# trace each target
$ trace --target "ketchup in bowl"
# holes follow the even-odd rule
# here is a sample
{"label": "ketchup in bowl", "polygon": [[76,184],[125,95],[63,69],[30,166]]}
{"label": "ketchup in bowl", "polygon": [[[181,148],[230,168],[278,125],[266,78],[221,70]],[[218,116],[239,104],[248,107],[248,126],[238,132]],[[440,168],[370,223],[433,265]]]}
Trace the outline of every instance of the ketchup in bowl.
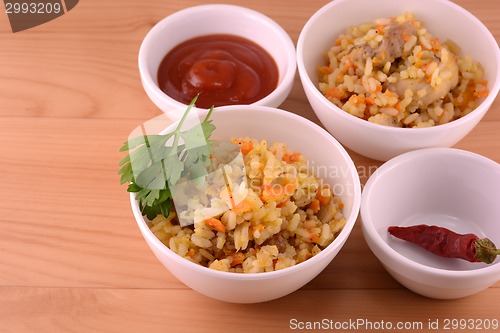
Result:
{"label": "ketchup in bowl", "polygon": [[198,37],[185,41],[174,48],[163,58],[158,71],[158,81],[160,89],[172,98],[187,105],[198,94],[197,106],[201,108],[208,108],[213,105],[217,106],[239,104],[251,104],[265,97],[276,88],[279,75],[277,66],[273,58],[261,47],[255,43],[242,37],[223,34],[215,34]]}

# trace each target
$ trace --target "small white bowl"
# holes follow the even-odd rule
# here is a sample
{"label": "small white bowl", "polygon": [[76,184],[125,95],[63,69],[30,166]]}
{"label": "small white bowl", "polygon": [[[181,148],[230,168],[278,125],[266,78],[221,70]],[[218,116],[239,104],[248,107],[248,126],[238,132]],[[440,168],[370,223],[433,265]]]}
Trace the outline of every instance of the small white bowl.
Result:
{"label": "small white bowl", "polygon": [[[335,194],[339,196],[344,204],[343,213],[347,221],[344,228],[333,242],[317,255],[297,265],[279,271],[247,274],[216,271],[199,265],[182,258],[161,243],[148,227],[140,211],[134,193],[130,197],[133,213],[142,234],[148,244],[161,263],[175,276],[186,285],[204,295],[224,301],[238,303],[253,303],[267,301],[284,296],[300,288],[319,274],[333,259],[343,246],[352,230],[358,215],[361,198],[361,193],[359,179],[355,165],[345,150],[330,134],[314,123],[297,115],[274,108],[258,106],[227,106],[216,108],[212,116],[216,128],[212,138],[216,140],[229,140],[234,137],[247,136],[262,139],[267,139],[268,143],[277,142],[284,142],[293,150],[301,151],[308,160],[310,165],[332,188]],[[294,135],[301,132],[300,136]]]}
{"label": "small white bowl", "polygon": [[363,234],[370,248],[390,274],[398,281],[412,291],[428,297],[440,299],[450,299],[468,296],[485,289],[500,280],[500,257],[493,264],[472,263],[459,259],[452,259],[439,257],[415,245],[398,239],[390,235],[387,230],[389,226],[406,226],[422,224],[435,225],[447,228],[461,234],[472,233],[482,238],[488,238],[500,246],[500,206],[497,201],[500,196],[500,165],[492,160],[470,152],[448,148],[428,148],[403,154],[383,164],[368,181],[363,191],[361,213]]}
{"label": "small white bowl", "polygon": [[167,53],[177,45],[192,38],[204,35],[217,34],[229,34],[243,37],[256,43],[269,53],[276,63],[279,74],[278,84],[275,90],[265,97],[252,104],[265,106],[278,107],[286,98],[290,92],[296,71],[296,62],[294,45],[290,37],[281,26],[268,17],[258,12],[240,6],[216,4],[190,7],[168,16],[159,22],[149,31],[141,45],[138,60],[140,74],[143,86],[147,94],[156,106],[174,120],[178,120],[185,110],[187,106],[166,95],[158,86],[157,74],[160,63]]}
{"label": "small white bowl", "polygon": [[[315,113],[327,129],[345,146],[362,155],[375,159],[385,161],[402,153],[419,148],[436,147],[450,147],[462,139],[478,124],[493,102],[500,88],[500,51],[495,39],[485,26],[473,15],[451,1],[445,0],[334,0],[319,10],[307,22],[301,32],[297,46],[297,59],[299,74],[307,97]],[[483,65],[490,92],[486,99],[471,113],[459,119],[446,124],[428,128],[395,128],[371,123],[347,113],[330,102],[318,89],[318,66],[324,64],[324,52],[331,48],[333,41],[348,27],[372,21],[377,18],[397,16],[405,12],[413,12],[418,20],[424,23],[429,32],[443,40],[452,39],[462,50],[462,54],[468,54]],[[449,22],[460,22],[455,25]]]}

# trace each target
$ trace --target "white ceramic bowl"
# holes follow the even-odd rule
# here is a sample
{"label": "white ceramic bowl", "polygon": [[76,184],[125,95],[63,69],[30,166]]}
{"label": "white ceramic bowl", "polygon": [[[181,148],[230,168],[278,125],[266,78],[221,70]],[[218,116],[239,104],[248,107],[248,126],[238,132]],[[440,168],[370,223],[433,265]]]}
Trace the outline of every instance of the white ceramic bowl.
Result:
{"label": "white ceramic bowl", "polygon": [[441,226],[462,234],[473,233],[482,238],[486,237],[500,246],[500,206],[497,201],[500,196],[500,164],[481,156],[470,152],[448,148],[428,148],[403,154],[383,164],[368,181],[363,191],[361,213],[363,234],[370,248],[391,275],[402,284],[415,292],[428,297],[443,299],[459,298],[473,294],[485,289],[500,280],[500,258],[490,265],[482,263],[472,263],[459,259],[441,258],[415,245],[395,238],[388,233],[387,228],[392,225],[405,226],[424,224]]}
{"label": "white ceramic bowl", "polygon": [[[329,3],[314,14],[308,21],[301,32],[297,46],[297,59],[299,74],[307,97],[315,113],[327,129],[345,146],[362,155],[379,160],[387,160],[402,153],[419,148],[434,147],[449,147],[455,144],[471,131],[483,117],[493,102],[500,88],[500,51],[495,39],[484,25],[474,16],[451,1],[445,0],[336,0]],[[468,54],[483,65],[490,93],[477,109],[461,119],[431,128],[393,128],[372,123],[356,117],[342,110],[326,99],[318,89],[318,65],[324,64],[324,52],[330,48],[333,42],[346,28],[379,18],[399,15],[408,11],[416,14],[417,19],[424,23],[430,32],[441,40],[451,39],[461,47],[463,54]]]}
{"label": "white ceramic bowl", "polygon": [[296,70],[295,48],[290,36],[275,21],[260,13],[240,6],[215,4],[192,7],[179,11],[163,19],[150,30],[141,44],[138,60],[139,69],[143,86],[147,94],[154,104],[172,119],[178,120],[186,110],[186,105],[175,100],[164,93],[158,86],[157,74],[160,63],[166,54],[177,45],[189,39],[203,35],[218,34],[230,34],[240,36],[255,42],[268,52],[276,62],[279,74],[278,85],[275,90],[265,97],[252,104],[265,106],[278,107],[286,98],[291,90]]}
{"label": "white ceramic bowl", "polygon": [[204,295],[224,301],[240,303],[251,303],[267,301],[284,296],[300,288],[314,278],[328,265],[341,249],[348,237],[357,219],[361,197],[360,184],[356,168],[351,159],[344,149],[331,135],[314,123],[294,114],[274,108],[258,106],[228,106],[216,108],[212,116],[216,129],[212,136],[216,140],[229,140],[234,137],[247,136],[263,139],[267,139],[269,143],[276,142],[285,142],[293,150],[301,151],[308,160],[313,169],[319,171],[318,176],[330,174],[325,180],[344,203],[343,213],[347,220],[346,225],[335,240],[320,253],[306,261],[295,266],[282,270],[271,272],[247,274],[231,273],[213,270],[193,263],[177,255],[160,242],[147,226],[138,206],[135,196],[131,195],[132,210],[142,234],[150,247],[159,260],[171,273],[188,286]]}

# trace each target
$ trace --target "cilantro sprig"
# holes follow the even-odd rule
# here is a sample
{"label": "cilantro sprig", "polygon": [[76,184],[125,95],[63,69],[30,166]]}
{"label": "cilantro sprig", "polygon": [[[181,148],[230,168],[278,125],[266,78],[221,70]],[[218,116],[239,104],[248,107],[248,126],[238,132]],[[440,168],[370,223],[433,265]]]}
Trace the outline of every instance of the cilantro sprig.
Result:
{"label": "cilantro sprig", "polygon": [[215,128],[210,117],[213,111],[213,106],[209,111],[203,122],[183,131],[181,129],[188,115],[195,104],[197,97],[195,97],[186,110],[174,131],[163,135],[158,134],[144,135],[131,139],[124,143],[119,151],[130,151],[119,163],[120,168],[119,172],[121,184],[129,183],[127,191],[136,193],[136,199],[139,203],[142,214],[151,220],[160,214],[167,217],[173,208],[173,202],[172,189],[181,178],[188,177],[189,180],[202,181],[208,173],[212,144],[210,137]]}

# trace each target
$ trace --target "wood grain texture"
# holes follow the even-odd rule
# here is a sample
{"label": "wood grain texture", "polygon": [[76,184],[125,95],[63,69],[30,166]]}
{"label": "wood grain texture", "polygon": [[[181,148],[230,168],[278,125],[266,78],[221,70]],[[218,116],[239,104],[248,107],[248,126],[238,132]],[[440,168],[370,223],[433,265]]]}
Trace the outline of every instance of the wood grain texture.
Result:
{"label": "wood grain texture", "polygon": [[[40,27],[12,35],[5,13],[0,13],[0,171],[2,178],[0,209],[0,333],[45,332],[288,332],[291,318],[307,321],[329,319],[340,321],[362,318],[373,321],[423,321],[450,318],[500,318],[500,283],[475,296],[453,301],[438,301],[421,297],[407,290],[390,277],[369,249],[361,234],[359,220],[342,251],[323,273],[300,290],[279,300],[257,305],[233,305],[211,300],[191,290],[173,277],[156,259],[144,241],[133,219],[125,187],[118,184],[117,163],[123,155],[118,149],[131,131],[142,122],[160,114],[142,90],[137,67],[137,53],[142,39],[150,28],[164,16],[186,7],[206,3],[200,0],[157,0],[137,1],[85,0],[69,13]],[[245,6],[261,11],[282,25],[295,42],[308,17],[328,1],[324,0],[255,0],[249,1],[218,1]],[[500,100],[497,99],[481,124],[455,147],[476,152],[500,163]],[[500,5],[498,0],[457,0],[456,2],[478,16],[500,41]],[[319,123],[309,106],[297,76],[291,94],[281,107]],[[363,184],[381,163],[350,152],[357,166]]]}
{"label": "wood grain texture", "polygon": [[[255,305],[230,304],[211,300],[191,290],[165,289],[103,289],[81,288],[31,288],[14,287],[0,289],[0,299],[5,307],[0,308],[0,314],[5,318],[2,323],[4,330],[10,332],[95,332],[112,333],[135,332],[205,332],[209,333],[234,332],[290,332],[290,320],[295,319],[301,321],[320,321],[326,319],[340,322],[361,319],[372,322],[383,320],[395,324],[400,321],[421,323],[426,326],[429,319],[442,321],[447,318],[472,317],[466,309],[481,308],[483,304],[494,304],[500,296],[500,289],[493,289],[488,294],[472,296],[466,299],[450,301],[441,301],[429,300],[405,290],[302,290],[284,298],[271,302]],[[499,313],[490,307],[481,311],[481,318],[497,318]],[[361,327],[347,332],[367,332],[371,331]],[[425,330],[403,330],[417,333]],[[387,330],[378,330],[375,332],[387,332]]]}

